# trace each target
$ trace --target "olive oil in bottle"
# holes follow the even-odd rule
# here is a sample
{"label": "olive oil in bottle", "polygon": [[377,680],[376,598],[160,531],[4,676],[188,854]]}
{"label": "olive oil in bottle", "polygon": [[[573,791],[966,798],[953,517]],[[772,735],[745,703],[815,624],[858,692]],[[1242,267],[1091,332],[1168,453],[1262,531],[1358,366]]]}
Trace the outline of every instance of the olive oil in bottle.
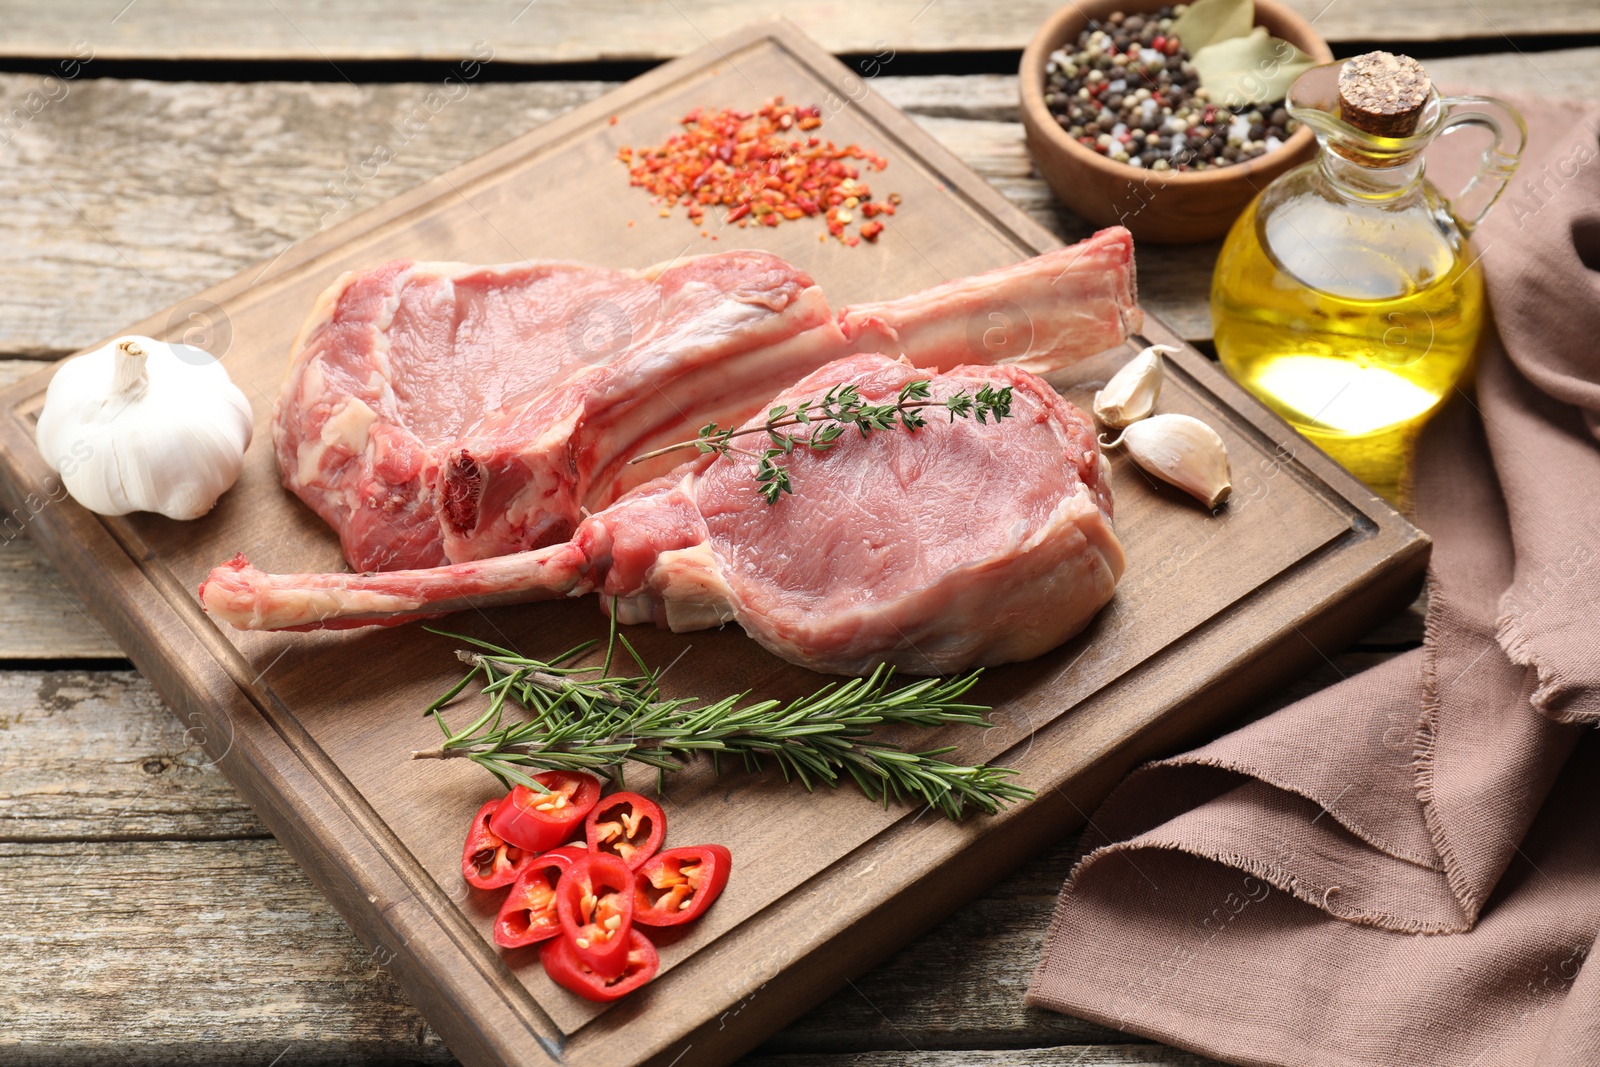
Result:
{"label": "olive oil in bottle", "polygon": [[[1483,320],[1483,280],[1465,236],[1509,177],[1521,147],[1520,119],[1494,100],[1442,100],[1414,60],[1378,53],[1312,70],[1297,80],[1289,95],[1290,112],[1317,132],[1318,158],[1280,177],[1234,222],[1213,274],[1211,305],[1217,354],[1230,374],[1288,422],[1382,495],[1397,502],[1416,433],[1467,374]],[[1421,151],[1439,132],[1458,124],[1492,125],[1502,140],[1488,153],[1479,180],[1452,205],[1424,178]],[[1376,115],[1359,111],[1374,100]]]}
{"label": "olive oil in bottle", "polygon": [[[1427,262],[1396,263],[1357,234],[1343,234],[1348,244],[1325,241],[1319,247],[1293,234],[1263,241],[1257,234],[1230,235],[1214,276],[1212,303],[1216,347],[1228,372],[1311,440],[1381,494],[1394,501],[1415,434],[1468,371],[1482,321],[1483,286],[1480,268],[1449,245],[1435,228],[1418,226],[1396,250]],[[1235,229],[1258,226],[1254,205],[1235,223]],[[1291,219],[1280,212],[1268,224],[1288,226]],[[1313,221],[1318,211],[1299,213],[1302,225]]]}

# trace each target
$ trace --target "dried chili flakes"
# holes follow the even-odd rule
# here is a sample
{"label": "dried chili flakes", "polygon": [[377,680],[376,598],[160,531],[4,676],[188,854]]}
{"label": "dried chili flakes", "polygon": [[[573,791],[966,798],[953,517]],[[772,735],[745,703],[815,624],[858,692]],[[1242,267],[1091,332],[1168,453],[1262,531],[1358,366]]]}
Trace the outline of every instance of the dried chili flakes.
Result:
{"label": "dried chili flakes", "polygon": [[872,201],[870,187],[861,177],[862,166],[875,173],[887,167],[886,159],[853,143],[841,147],[813,133],[823,124],[820,107],[788,105],[778,96],[754,111],[735,109],[712,111],[697,108],[682,119],[683,129],[658,146],[636,149],[622,146],[617,157],[628,166],[630,184],[650,191],[662,217],[671,216],[671,207],[684,206],[691,222],[700,227],[709,207],[725,206],[724,224],[776,226],[785,221],[820,216],[829,234],[852,247],[863,237],[874,242],[884,228],[880,220],[861,225],[859,236],[845,232],[854,221],[892,214],[900,196],[892,194],[887,202]]}

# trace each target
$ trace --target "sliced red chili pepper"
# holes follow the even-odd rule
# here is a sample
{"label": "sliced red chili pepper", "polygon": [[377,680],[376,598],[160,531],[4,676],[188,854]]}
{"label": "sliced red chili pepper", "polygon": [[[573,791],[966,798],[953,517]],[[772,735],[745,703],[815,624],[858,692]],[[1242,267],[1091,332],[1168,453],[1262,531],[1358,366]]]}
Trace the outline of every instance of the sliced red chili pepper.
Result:
{"label": "sliced red chili pepper", "polygon": [[565,938],[548,939],[540,948],[541,963],[552,980],[577,995],[596,1002],[614,1001],[640,987],[652,979],[659,969],[659,957],[654,946],[644,934],[634,929],[628,938],[623,969],[609,978],[585,965],[572,944]]}
{"label": "sliced red chili pepper", "polygon": [[608,978],[622,974],[627,963],[629,936],[632,929],[635,882],[632,871],[617,857],[591,851],[572,863],[556,887],[557,910],[563,938],[571,943],[579,959],[591,969]]}
{"label": "sliced red chili pepper", "polygon": [[634,919],[637,924],[652,926],[671,926],[686,923],[698,918],[720,894],[728,880],[731,869],[731,855],[728,849],[719,845],[669,848],[652,857],[635,872],[636,885]]}
{"label": "sliced red chili pepper", "polygon": [[497,798],[486,803],[477,812],[465,841],[462,857],[462,875],[468,883],[480,889],[492,889],[512,884],[533,858],[533,854],[504,840],[490,828],[491,817],[503,801]]}
{"label": "sliced red chili pepper", "polygon": [[617,792],[603,799],[589,812],[585,825],[586,840],[591,851],[615,856],[623,860],[630,869],[636,869],[659,850],[666,831],[665,816],[658,804],[633,792]]}
{"label": "sliced red chili pepper", "polygon": [[492,831],[507,841],[529,851],[542,852],[555,847],[572,838],[599,798],[600,782],[595,776],[578,772],[548,771],[533,777],[550,791],[546,794],[522,785],[515,786],[493,814],[491,825]]}
{"label": "sliced red chili pepper", "polygon": [[561,931],[556,902],[556,888],[561,877],[572,864],[587,855],[586,847],[580,843],[552,850],[534,858],[518,876],[498,914],[493,927],[493,937],[496,943],[507,948],[522,947],[554,936]]}

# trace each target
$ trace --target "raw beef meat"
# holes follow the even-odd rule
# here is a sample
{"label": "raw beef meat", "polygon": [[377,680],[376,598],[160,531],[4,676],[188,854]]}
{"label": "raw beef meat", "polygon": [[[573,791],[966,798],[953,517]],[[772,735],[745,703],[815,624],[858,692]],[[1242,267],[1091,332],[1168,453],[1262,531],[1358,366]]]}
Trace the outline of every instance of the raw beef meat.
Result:
{"label": "raw beef meat", "polygon": [[[787,459],[794,491],[770,506],[760,497],[750,459],[711,456],[639,488],[581,523],[569,543],[514,555],[429,569],[366,574],[267,575],[238,558],[214,571],[200,592],[206,611],[242,629],[310,629],[392,624],[464,608],[598,593],[623,622],[649,622],[683,632],[735,621],[778,656],[818,670],[856,675],[884,662],[910,672],[936,674],[1035,657],[1077,633],[1110,598],[1125,560],[1113,529],[1109,473],[1089,419],[1040,379],[1015,367],[962,366],[932,376],[933,400],[991,385],[1012,387],[1011,415],[997,422],[945,418],[936,407],[920,430],[889,429],[862,438],[851,431],[827,452],[798,449]],[[854,383],[868,404],[890,402],[906,382],[929,376],[903,360],[858,354],[823,367],[769,402],[794,406],[842,383]]]}
{"label": "raw beef meat", "polygon": [[[274,442],[285,483],[341,534],[345,557],[359,570],[430,566],[492,556],[568,540],[585,505],[605,504],[626,486],[623,462],[663,433],[683,433],[682,409],[709,420],[729,417],[728,397],[771,394],[795,377],[788,369],[821,332],[825,341],[838,331],[826,302],[808,277],[770,255],[742,252],[694,258],[642,276],[564,262],[492,267],[398,262],[340,279],[321,298],[301,333],[274,418]],[[732,414],[749,414],[742,399]]]}
{"label": "raw beef meat", "polygon": [[669,471],[676,458],[629,466],[631,457],[689,435],[704,423],[739,424],[785,387],[830,361],[855,352],[888,351],[935,370],[999,357],[1044,372],[1123,342],[1141,321],[1134,303],[1130,237],[1114,228],[1069,248],[904,299],[846,309],[836,317],[809,276],[766,252],[740,251],[689,258],[637,273],[567,263],[539,262],[497,267],[399,262],[339,278],[321,297],[298,337],[273,421],[273,440],[284,483],[340,533],[345,558],[359,571],[417,568],[488,558],[567,541],[585,514],[600,511],[634,486]]}

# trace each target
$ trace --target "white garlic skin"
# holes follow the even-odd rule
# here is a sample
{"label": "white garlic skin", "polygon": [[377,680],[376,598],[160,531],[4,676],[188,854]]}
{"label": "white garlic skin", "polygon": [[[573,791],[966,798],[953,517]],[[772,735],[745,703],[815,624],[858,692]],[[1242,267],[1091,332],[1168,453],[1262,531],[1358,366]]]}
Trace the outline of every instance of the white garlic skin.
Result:
{"label": "white garlic skin", "polygon": [[1149,473],[1186,491],[1212,509],[1225,502],[1231,494],[1231,470],[1225,444],[1213,429],[1198,419],[1183,414],[1163,414],[1137,421],[1123,430],[1119,439],[1111,444],[1123,446],[1136,464]]}
{"label": "white garlic skin", "polygon": [[[254,425],[250,405],[220,363],[199,349],[176,347],[147,337],[127,336],[66,362],[51,380],[36,431],[36,444],[71,496],[90,511],[111,516],[146,510],[184,521],[205,515],[240,475]],[[123,346],[144,356],[127,356]]]}
{"label": "white garlic skin", "polygon": [[1180,351],[1175,346],[1153,345],[1145,348],[1120,369],[1094,397],[1093,412],[1103,425],[1114,428],[1122,428],[1152,413],[1164,379],[1164,366],[1161,353]]}

